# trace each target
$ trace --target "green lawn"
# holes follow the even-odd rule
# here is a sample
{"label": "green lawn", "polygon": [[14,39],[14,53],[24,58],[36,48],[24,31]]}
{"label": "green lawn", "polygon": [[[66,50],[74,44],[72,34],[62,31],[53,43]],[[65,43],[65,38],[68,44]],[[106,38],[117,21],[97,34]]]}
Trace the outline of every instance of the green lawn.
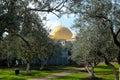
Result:
{"label": "green lawn", "polygon": [[[44,71],[36,70],[31,70],[30,73],[32,75],[27,76],[29,75],[25,75],[25,71],[24,70],[20,70],[20,74],[19,75],[15,75],[14,70],[15,69],[0,69],[0,80],[26,80],[30,78],[37,78],[41,76],[45,76],[55,73],[64,71],[68,70],[72,70],[76,68],[74,67],[67,67],[59,66],[55,68],[54,68],[51,70],[42,70]],[[51,80],[103,80],[101,79],[108,80],[114,80],[114,76],[112,71],[111,68],[102,63],[98,65],[95,69],[95,73],[98,78],[101,78],[99,79],[89,79],[89,75],[88,73],[83,71],[74,73],[66,76],[54,79]],[[117,67],[118,67],[117,64],[113,64]]]}
{"label": "green lawn", "polygon": [[[112,71],[111,68],[102,63],[98,65],[95,69],[95,73],[98,78],[99,79],[91,79],[89,78],[89,74],[86,72],[77,72],[63,77],[52,79],[53,80],[114,80],[114,76]],[[114,63],[115,66],[118,67],[117,64]]]}
{"label": "green lawn", "polygon": [[22,72],[21,70],[19,75],[15,75],[14,70],[10,69],[0,69],[0,80],[28,80],[26,79],[34,77],[45,76],[53,73],[55,72],[45,71],[40,71],[32,70],[30,71],[30,75],[28,76],[29,75],[25,75],[25,71],[22,70]]}
{"label": "green lawn", "polygon": [[0,69],[0,80],[26,80],[30,78],[37,78],[41,76],[45,76],[55,73],[64,71],[73,69],[76,67],[66,67],[61,66],[53,68],[53,70],[41,70],[43,71],[37,70],[30,70],[30,75],[25,75],[25,71],[24,70],[20,70],[20,74],[19,75],[15,75],[14,69]]}
{"label": "green lawn", "polygon": [[[101,64],[95,68],[95,72],[98,78],[99,77],[104,78],[106,80],[114,80],[114,76],[111,68],[105,65],[105,64]],[[118,65],[114,63],[114,64],[118,71]]]}

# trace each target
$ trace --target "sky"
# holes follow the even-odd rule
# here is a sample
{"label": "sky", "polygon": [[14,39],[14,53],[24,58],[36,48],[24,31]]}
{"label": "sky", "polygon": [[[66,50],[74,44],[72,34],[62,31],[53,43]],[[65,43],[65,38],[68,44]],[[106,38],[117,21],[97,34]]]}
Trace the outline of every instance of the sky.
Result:
{"label": "sky", "polygon": [[47,15],[47,21],[45,23],[47,27],[48,25],[48,28],[53,29],[57,26],[60,25],[64,26],[70,29],[73,34],[75,33],[75,30],[72,28],[71,28],[74,22],[75,16],[74,14],[69,15],[69,18],[67,14],[66,15],[62,15],[61,18],[59,18],[54,14],[50,13],[48,14]]}
{"label": "sky", "polygon": [[[68,18],[68,15],[66,14],[67,15],[62,15],[61,18],[58,18],[55,14],[51,13],[47,14],[47,15],[43,13],[43,15],[46,15],[47,21],[45,20],[44,24],[45,22],[45,26],[46,26],[50,29],[52,30],[53,29],[57,26],[60,25],[64,26],[70,29],[73,34],[75,33],[75,31],[72,27],[72,30],[71,28],[74,22],[75,16],[74,14],[70,14]],[[34,7],[31,3],[29,6],[34,8],[35,6]],[[65,11],[66,11],[66,8],[63,7],[62,10]],[[50,5],[53,6],[51,5],[55,6],[54,2],[53,4]]]}

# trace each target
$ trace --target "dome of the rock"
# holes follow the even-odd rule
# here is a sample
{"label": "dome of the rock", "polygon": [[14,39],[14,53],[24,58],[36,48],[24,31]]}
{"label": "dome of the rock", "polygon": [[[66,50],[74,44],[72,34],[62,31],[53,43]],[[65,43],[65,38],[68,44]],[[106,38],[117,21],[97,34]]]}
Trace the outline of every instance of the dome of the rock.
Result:
{"label": "dome of the rock", "polygon": [[51,32],[49,36],[51,39],[65,40],[71,39],[72,37],[72,32],[67,28],[61,25],[57,26],[51,31]]}

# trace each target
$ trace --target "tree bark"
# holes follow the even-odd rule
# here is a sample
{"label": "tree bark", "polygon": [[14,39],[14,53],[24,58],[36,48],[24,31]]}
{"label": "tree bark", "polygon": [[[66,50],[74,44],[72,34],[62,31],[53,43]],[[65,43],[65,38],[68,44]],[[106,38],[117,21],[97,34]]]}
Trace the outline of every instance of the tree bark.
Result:
{"label": "tree bark", "polygon": [[94,68],[93,66],[90,70],[87,64],[85,67],[88,72],[92,78],[95,78],[94,69]]}
{"label": "tree bark", "polygon": [[44,58],[41,63],[40,71],[41,70],[43,70],[45,66],[46,64],[47,66],[47,63],[48,59],[45,60]]}
{"label": "tree bark", "polygon": [[105,64],[111,67],[113,72],[115,76],[115,80],[119,80],[119,74],[116,70],[115,66],[113,65],[104,57],[105,61]]}
{"label": "tree bark", "polygon": [[10,63],[8,58],[7,61],[7,66],[10,67]]}
{"label": "tree bark", "polygon": [[10,67],[10,59],[8,55],[7,62],[7,66]]}
{"label": "tree bark", "polygon": [[30,67],[30,63],[28,62],[27,61],[26,73],[27,74],[29,74]]}
{"label": "tree bark", "polygon": [[119,51],[117,59],[118,64],[119,68],[119,73],[117,74],[120,74],[120,49],[119,47]]}

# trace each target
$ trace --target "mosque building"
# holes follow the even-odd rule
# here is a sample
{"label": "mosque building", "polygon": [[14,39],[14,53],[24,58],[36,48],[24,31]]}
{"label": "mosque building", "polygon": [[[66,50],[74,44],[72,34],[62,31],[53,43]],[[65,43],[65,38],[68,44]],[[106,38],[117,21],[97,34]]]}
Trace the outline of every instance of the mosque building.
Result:
{"label": "mosque building", "polygon": [[53,64],[64,64],[62,65],[68,64],[68,52],[69,52],[66,47],[70,41],[68,40],[72,39],[73,34],[72,33],[69,29],[61,25],[57,26],[53,29],[49,35],[49,38],[53,39],[62,45],[62,48],[60,53],[62,53],[60,55],[54,58],[52,58],[51,61],[50,59],[48,63]]}
{"label": "mosque building", "polygon": [[51,32],[49,36],[51,39],[62,40],[68,40],[72,38],[72,32],[67,28],[61,25],[60,25],[56,27],[55,27],[52,32]]}

